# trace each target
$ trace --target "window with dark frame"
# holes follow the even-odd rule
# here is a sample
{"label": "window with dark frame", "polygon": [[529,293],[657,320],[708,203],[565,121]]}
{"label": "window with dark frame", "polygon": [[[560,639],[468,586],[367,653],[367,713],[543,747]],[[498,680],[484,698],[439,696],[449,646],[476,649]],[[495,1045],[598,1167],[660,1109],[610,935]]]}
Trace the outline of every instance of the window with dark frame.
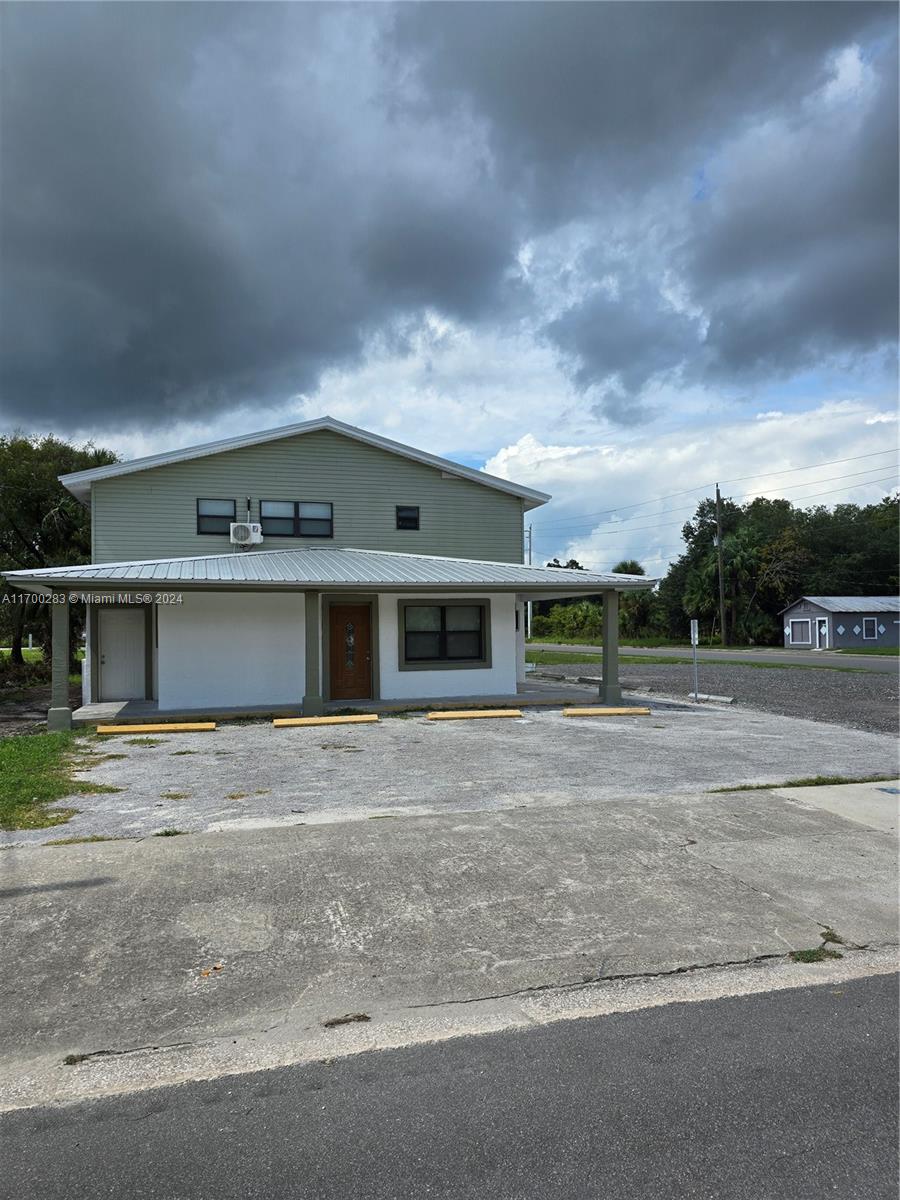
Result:
{"label": "window with dark frame", "polygon": [[405,605],[404,610],[404,659],[408,663],[439,662],[484,661],[484,643],[485,610],[483,605],[468,605]]}
{"label": "window with dark frame", "polygon": [[398,506],[396,508],[396,528],[399,530],[419,530],[420,526],[420,513],[419,506]]}
{"label": "window with dark frame", "polygon": [[329,503],[292,501],[271,501],[261,500],[260,505],[260,520],[263,535],[271,537],[320,538],[333,538],[333,505]]}
{"label": "window with dark frame", "polygon": [[236,519],[236,500],[216,499],[197,499],[196,506],[197,534],[230,534],[230,526]]}

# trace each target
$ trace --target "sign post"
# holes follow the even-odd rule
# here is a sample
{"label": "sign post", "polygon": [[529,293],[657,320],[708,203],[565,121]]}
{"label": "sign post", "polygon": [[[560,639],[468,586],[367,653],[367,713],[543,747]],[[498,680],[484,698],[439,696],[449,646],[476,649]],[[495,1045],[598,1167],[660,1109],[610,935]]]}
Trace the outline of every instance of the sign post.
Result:
{"label": "sign post", "polygon": [[699,640],[699,623],[697,619],[692,619],[690,623],[690,632],[692,649],[694,689],[693,698],[695,703],[699,703],[698,670],[697,648]]}

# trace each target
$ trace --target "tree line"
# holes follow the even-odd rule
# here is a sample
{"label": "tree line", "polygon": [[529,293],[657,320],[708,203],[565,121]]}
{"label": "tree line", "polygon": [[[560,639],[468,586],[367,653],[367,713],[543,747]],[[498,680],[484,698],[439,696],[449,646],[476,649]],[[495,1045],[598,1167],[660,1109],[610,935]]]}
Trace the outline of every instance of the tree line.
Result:
{"label": "tree line", "polygon": [[[781,644],[783,628],[779,613],[801,595],[896,595],[898,591],[898,544],[900,537],[900,503],[896,494],[874,504],[796,507],[789,500],[758,498],[741,505],[724,498],[721,504],[723,574],[725,597],[725,639],[720,628],[715,498],[704,498],[681,531],[685,548],[655,587],[621,596],[619,633],[624,637],[688,638],[690,618],[698,618],[705,640],[723,640],[729,644]],[[559,639],[600,637],[602,608],[599,599],[537,603],[532,624],[532,636]],[[613,568],[617,573],[646,574],[639,562],[627,559]],[[556,559],[546,565],[566,569],[583,569],[576,559],[563,563]]]}
{"label": "tree line", "polygon": [[[52,436],[30,437],[17,433],[0,438],[0,570],[20,570],[85,563],[91,560],[90,513],[58,482],[58,475],[114,463],[118,458],[110,451],[89,445],[78,448]],[[33,601],[22,603],[22,595],[5,584],[0,592],[0,646],[11,648],[0,662],[0,666],[23,667],[23,642],[30,633],[35,643],[46,651],[50,645],[49,607]],[[73,605],[70,626],[70,658],[83,630],[84,605]]]}

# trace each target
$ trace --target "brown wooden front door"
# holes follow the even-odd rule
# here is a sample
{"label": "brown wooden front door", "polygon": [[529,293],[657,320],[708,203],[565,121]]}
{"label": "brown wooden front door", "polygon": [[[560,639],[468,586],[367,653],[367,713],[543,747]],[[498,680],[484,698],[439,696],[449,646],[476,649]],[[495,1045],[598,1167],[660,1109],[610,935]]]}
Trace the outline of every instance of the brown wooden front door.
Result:
{"label": "brown wooden front door", "polygon": [[369,604],[332,604],[329,611],[329,690],[331,699],[360,699],[371,698],[371,610]]}

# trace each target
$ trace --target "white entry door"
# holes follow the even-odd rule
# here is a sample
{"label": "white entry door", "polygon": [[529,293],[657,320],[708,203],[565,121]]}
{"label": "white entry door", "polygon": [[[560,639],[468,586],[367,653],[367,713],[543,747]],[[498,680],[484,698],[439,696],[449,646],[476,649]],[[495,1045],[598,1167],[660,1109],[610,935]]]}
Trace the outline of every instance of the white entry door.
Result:
{"label": "white entry door", "polygon": [[99,650],[100,654],[99,687],[101,701],[145,698],[145,615],[142,609],[102,609],[99,613]]}
{"label": "white entry door", "polygon": [[817,650],[828,649],[828,621],[824,618],[820,618],[816,620],[817,641]]}

